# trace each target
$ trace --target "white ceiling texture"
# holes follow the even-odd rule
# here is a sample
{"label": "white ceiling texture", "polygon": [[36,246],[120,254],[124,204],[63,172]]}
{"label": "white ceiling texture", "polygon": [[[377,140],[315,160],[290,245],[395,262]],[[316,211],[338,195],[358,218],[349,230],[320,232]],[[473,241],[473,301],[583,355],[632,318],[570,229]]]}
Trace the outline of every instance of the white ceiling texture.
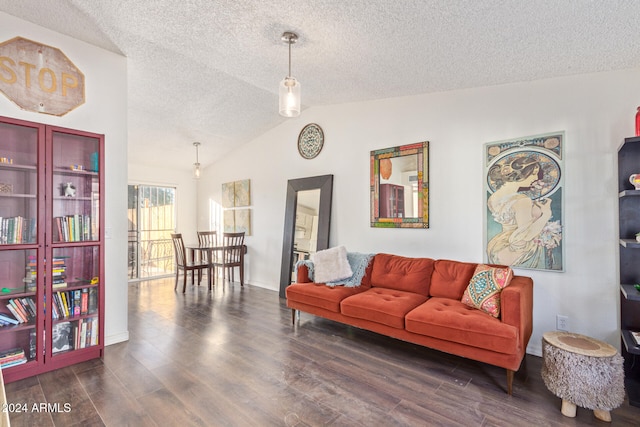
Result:
{"label": "white ceiling texture", "polygon": [[128,57],[128,91],[129,159],[130,163],[190,169],[196,155],[192,143],[200,140],[200,161],[204,166],[288,119],[278,116],[278,83],[288,72],[288,49],[280,37],[285,30],[299,33],[299,42],[292,47],[292,74],[301,82],[303,110],[315,106],[385,98],[533,80],[568,75],[640,67],[640,1],[629,0],[186,0],[0,0],[0,11]]}

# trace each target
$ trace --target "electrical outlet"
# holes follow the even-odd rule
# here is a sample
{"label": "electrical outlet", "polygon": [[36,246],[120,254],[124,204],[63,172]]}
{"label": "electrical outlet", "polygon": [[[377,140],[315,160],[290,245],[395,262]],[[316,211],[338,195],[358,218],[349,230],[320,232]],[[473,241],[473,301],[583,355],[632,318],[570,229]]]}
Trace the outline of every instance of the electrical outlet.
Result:
{"label": "electrical outlet", "polygon": [[568,324],[569,320],[568,316],[558,314],[557,317],[557,322],[556,329],[562,331],[568,331]]}

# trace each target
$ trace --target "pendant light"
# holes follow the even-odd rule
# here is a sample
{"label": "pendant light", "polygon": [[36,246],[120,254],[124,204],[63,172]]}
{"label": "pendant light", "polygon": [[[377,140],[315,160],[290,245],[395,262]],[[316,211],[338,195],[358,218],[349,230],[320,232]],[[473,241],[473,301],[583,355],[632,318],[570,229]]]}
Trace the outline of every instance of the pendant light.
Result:
{"label": "pendant light", "polygon": [[291,74],[291,45],[297,42],[298,38],[298,34],[291,32],[284,32],[282,36],[282,41],[288,44],[289,52],[289,71],[287,76],[280,82],[279,89],[279,114],[286,117],[295,117],[299,116],[301,103],[300,84]]}
{"label": "pendant light", "polygon": [[198,155],[198,148],[200,144],[200,142],[194,142],[193,145],[195,146],[196,150],[196,161],[194,164],[194,168],[193,172],[194,176],[195,179],[199,179],[201,174],[200,165]]}

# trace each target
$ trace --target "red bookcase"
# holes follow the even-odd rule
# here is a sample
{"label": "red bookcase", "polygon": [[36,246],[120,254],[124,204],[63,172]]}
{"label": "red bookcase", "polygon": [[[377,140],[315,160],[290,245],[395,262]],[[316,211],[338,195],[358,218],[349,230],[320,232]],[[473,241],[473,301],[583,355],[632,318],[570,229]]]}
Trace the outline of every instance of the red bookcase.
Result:
{"label": "red bookcase", "polygon": [[8,118],[0,116],[0,362],[5,383],[102,356],[104,343],[104,136],[96,134]]}

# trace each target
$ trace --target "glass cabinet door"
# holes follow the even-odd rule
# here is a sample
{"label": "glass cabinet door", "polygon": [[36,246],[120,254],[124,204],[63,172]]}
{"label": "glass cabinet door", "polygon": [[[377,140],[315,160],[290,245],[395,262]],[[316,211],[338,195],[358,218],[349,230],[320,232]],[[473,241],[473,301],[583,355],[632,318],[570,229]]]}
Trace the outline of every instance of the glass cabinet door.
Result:
{"label": "glass cabinet door", "polygon": [[38,128],[20,126],[7,123],[0,123],[0,244],[5,245],[35,243],[37,238],[37,217],[38,171],[37,167],[38,159]]}
{"label": "glass cabinet door", "polygon": [[50,143],[51,162],[53,166],[49,186],[52,197],[51,239],[52,243],[51,264],[46,271],[51,272],[51,296],[51,329],[50,354],[54,361],[102,344],[99,339],[101,314],[99,309],[101,301],[100,264],[100,174],[99,167],[101,140],[93,134],[55,128],[50,130],[47,139]]}
{"label": "glass cabinet door", "polygon": [[37,250],[12,250],[0,250],[0,367],[4,369],[36,360],[38,352],[37,328],[38,310],[37,285]]}
{"label": "glass cabinet door", "polygon": [[39,303],[41,292],[39,285],[43,271],[38,262],[41,248],[38,243],[43,237],[39,237],[38,218],[40,179],[38,161],[44,154],[42,125],[25,125],[19,121],[7,120],[0,122],[0,366],[3,371],[21,369],[41,359],[37,356],[42,353],[42,341],[37,339],[43,327],[40,314],[41,307]]}
{"label": "glass cabinet door", "polygon": [[100,193],[99,166],[99,152],[100,140],[93,136],[86,136],[52,131],[53,169],[51,187],[51,193],[53,197],[52,236],[54,242],[68,242],[95,241],[99,239],[99,197]]}
{"label": "glass cabinet door", "polygon": [[99,344],[99,309],[100,304],[99,279],[99,246],[80,246],[78,247],[60,247],[53,250],[52,264],[53,269],[52,292],[52,353],[54,357],[65,352],[87,348]]}

